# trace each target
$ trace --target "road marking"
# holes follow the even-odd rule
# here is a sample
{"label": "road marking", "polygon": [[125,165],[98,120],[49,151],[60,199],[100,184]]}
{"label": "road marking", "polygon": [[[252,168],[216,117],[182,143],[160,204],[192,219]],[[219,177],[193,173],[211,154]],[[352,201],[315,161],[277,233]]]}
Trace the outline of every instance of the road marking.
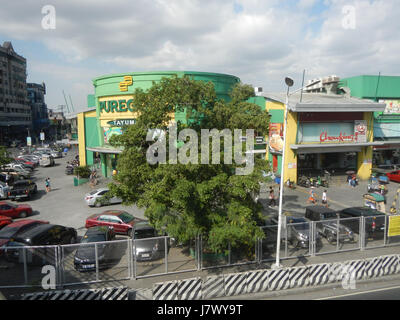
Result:
{"label": "road marking", "polygon": [[[349,207],[344,205],[343,204],[333,200],[329,198],[328,197],[328,202],[334,203],[339,206],[345,208]],[[298,187],[300,191],[304,193],[305,194],[309,194],[309,192],[305,189],[301,187],[301,188]]]}
{"label": "road marking", "polygon": [[357,292],[349,294],[342,295],[329,297],[314,299],[315,300],[326,300],[345,297],[351,296],[364,294],[376,292],[389,290],[398,289],[400,288],[400,286],[394,286],[396,287],[392,287],[377,289],[367,291]]}

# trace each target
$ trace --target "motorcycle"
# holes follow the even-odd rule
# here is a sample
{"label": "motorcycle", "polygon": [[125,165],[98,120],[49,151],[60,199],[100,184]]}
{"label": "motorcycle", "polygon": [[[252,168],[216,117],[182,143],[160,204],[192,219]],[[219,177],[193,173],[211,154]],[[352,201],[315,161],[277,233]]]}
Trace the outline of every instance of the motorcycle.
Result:
{"label": "motorcycle", "polygon": [[286,181],[286,186],[291,189],[295,189],[295,187],[294,182],[289,179]]}
{"label": "motorcycle", "polygon": [[298,185],[304,187],[308,188],[311,187],[311,183],[309,178],[305,176],[300,176],[298,181]]}

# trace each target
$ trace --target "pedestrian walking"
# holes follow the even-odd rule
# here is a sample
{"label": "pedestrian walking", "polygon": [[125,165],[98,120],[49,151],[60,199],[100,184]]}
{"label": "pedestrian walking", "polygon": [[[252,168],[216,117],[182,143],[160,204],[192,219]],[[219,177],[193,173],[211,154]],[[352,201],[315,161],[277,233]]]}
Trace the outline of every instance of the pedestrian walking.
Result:
{"label": "pedestrian walking", "polygon": [[46,191],[47,193],[51,191],[50,180],[50,179],[48,176],[45,181],[45,185]]}
{"label": "pedestrian walking", "polygon": [[307,203],[311,202],[311,203],[315,204],[317,202],[316,198],[316,194],[315,193],[314,187],[311,187],[309,194],[309,198],[307,199]]}
{"label": "pedestrian walking", "polygon": [[322,204],[326,206],[324,207],[328,207],[327,198],[327,190],[324,190],[323,194],[322,195]]}
{"label": "pedestrian walking", "polygon": [[274,196],[274,191],[272,187],[273,186],[270,186],[269,195],[269,205],[270,207],[275,206],[276,206],[275,195]]}

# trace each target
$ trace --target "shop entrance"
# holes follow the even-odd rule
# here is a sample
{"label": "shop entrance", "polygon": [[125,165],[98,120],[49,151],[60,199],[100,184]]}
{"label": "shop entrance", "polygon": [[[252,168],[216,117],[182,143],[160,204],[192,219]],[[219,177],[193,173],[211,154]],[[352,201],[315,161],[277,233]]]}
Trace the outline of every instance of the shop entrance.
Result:
{"label": "shop entrance", "polygon": [[356,172],[357,166],[357,152],[349,152],[345,153],[329,153],[307,154],[298,154],[298,175],[317,176],[323,174],[324,170],[328,170],[331,174],[338,175],[344,175],[346,171],[352,170]]}

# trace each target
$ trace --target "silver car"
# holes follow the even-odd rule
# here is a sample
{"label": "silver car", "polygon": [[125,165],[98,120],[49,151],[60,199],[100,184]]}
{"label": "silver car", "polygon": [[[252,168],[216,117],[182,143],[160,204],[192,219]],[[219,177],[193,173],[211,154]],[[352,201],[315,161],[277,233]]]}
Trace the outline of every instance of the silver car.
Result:
{"label": "silver car", "polygon": [[102,205],[117,204],[122,203],[122,199],[118,198],[114,196],[110,200],[106,200],[102,197],[110,190],[107,188],[102,188],[95,190],[85,195],[85,200],[88,206],[93,207],[93,206],[97,207],[101,207]]}
{"label": "silver car", "polygon": [[136,261],[148,261],[161,259],[165,257],[165,253],[166,245],[167,243],[167,253],[169,249],[169,242],[166,243],[165,237],[160,237],[155,229],[146,221],[141,221],[134,224],[132,236],[133,240],[134,240],[135,256]]}

